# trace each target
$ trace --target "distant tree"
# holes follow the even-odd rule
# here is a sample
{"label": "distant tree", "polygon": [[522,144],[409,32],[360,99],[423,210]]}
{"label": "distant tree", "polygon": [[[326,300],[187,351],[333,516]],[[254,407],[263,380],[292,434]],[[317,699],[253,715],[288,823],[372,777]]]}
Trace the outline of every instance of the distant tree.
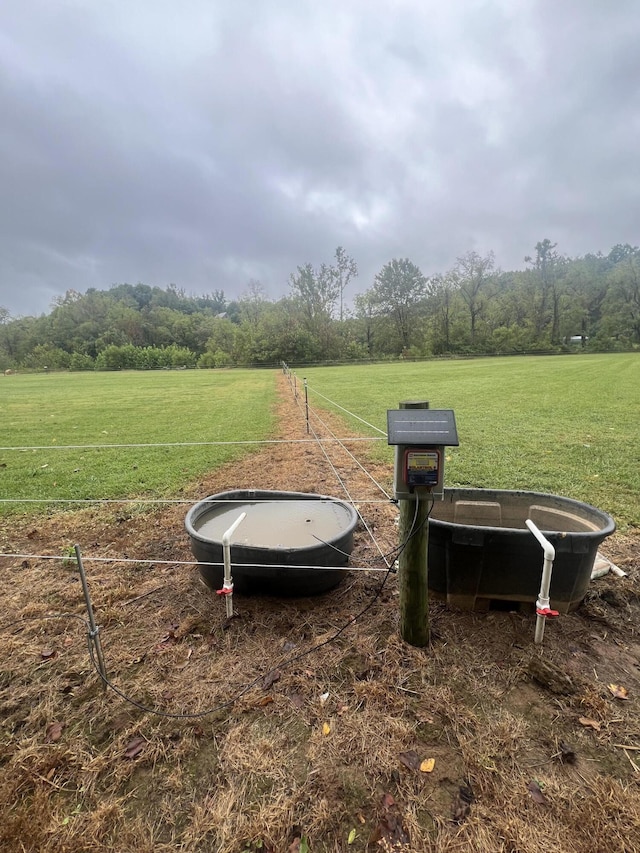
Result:
{"label": "distant tree", "polygon": [[251,279],[248,283],[246,289],[239,299],[239,309],[241,321],[245,321],[255,328],[268,302],[265,290],[261,282],[255,279]]}
{"label": "distant tree", "polygon": [[332,268],[335,279],[338,287],[340,304],[339,313],[340,322],[343,322],[343,294],[345,289],[348,285],[352,278],[357,277],[358,273],[358,269],[355,260],[347,255],[343,247],[339,246],[336,250],[335,255],[335,263]]}
{"label": "distant tree", "polygon": [[431,291],[430,310],[432,333],[432,345],[434,353],[452,353],[452,328],[455,304],[459,291],[459,278],[455,271],[451,271],[447,274],[434,276],[431,280],[430,287]]}
{"label": "distant tree", "polygon": [[302,313],[308,333],[317,342],[322,358],[328,359],[336,356],[337,336],[333,327],[332,318],[339,295],[339,283],[333,269],[324,263],[316,270],[308,263],[297,267],[297,272],[290,276],[290,285],[294,302]]}
{"label": "distant tree", "polygon": [[408,350],[415,341],[416,334],[421,325],[426,312],[426,300],[430,290],[428,281],[417,266],[407,258],[403,259],[394,259],[387,263],[376,276],[373,287],[369,291],[372,305],[377,315],[387,315],[393,324],[400,350]]}
{"label": "distant tree", "polygon": [[354,300],[355,317],[360,329],[360,335],[361,341],[366,349],[366,354],[370,357],[373,355],[375,347],[375,333],[377,317],[372,293],[369,289],[363,294],[357,294]]}
{"label": "distant tree", "polygon": [[495,262],[494,252],[490,251],[485,257],[474,251],[470,251],[457,259],[455,270],[457,277],[458,290],[468,309],[470,320],[470,332],[471,346],[474,347],[476,343],[477,324],[482,312],[486,295],[486,290],[489,279],[494,270]]}
{"label": "distant tree", "polygon": [[636,249],[625,254],[608,275],[609,287],[605,303],[609,319],[609,331],[618,338],[626,339],[632,344],[640,344],[640,250]]}
{"label": "distant tree", "polygon": [[633,257],[637,257],[640,249],[627,243],[628,244],[617,244],[612,248],[607,257],[610,262],[615,265],[622,261]]}
{"label": "distant tree", "polygon": [[206,344],[205,352],[212,354],[223,352],[229,356],[228,363],[232,362],[234,358],[236,338],[238,330],[238,326],[225,318],[214,318],[212,322],[211,334]]}
{"label": "distant tree", "polygon": [[527,256],[524,261],[531,265],[535,273],[535,280],[538,286],[539,296],[535,320],[536,338],[540,337],[546,325],[550,323],[550,340],[552,344],[560,344],[560,316],[562,289],[561,284],[562,277],[566,267],[567,259],[556,251],[557,244],[546,238],[535,245],[536,257]]}
{"label": "distant tree", "polygon": [[334,310],[339,293],[339,286],[329,266],[322,264],[317,272],[309,262],[303,266],[297,266],[297,272],[290,276],[290,285],[294,298],[298,301],[310,323],[314,325],[325,322],[331,318]]}

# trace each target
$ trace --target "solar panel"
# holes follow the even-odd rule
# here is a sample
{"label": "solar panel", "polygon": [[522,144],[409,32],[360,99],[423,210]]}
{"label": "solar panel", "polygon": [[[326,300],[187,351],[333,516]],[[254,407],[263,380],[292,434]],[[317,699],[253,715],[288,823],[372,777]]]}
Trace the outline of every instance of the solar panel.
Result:
{"label": "solar panel", "polygon": [[454,410],[419,409],[387,410],[388,440],[389,445],[436,445],[459,446]]}

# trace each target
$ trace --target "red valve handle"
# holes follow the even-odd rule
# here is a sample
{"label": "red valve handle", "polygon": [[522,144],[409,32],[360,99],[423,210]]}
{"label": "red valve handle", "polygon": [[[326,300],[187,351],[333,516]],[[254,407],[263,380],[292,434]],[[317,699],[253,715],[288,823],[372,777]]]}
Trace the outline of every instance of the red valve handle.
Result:
{"label": "red valve handle", "polygon": [[557,617],[560,615],[559,612],[546,607],[547,608],[537,608],[536,611],[537,615],[545,617]]}
{"label": "red valve handle", "polygon": [[219,595],[229,595],[233,593],[233,587],[227,587],[229,588],[224,588],[217,590],[216,589],[216,594]]}

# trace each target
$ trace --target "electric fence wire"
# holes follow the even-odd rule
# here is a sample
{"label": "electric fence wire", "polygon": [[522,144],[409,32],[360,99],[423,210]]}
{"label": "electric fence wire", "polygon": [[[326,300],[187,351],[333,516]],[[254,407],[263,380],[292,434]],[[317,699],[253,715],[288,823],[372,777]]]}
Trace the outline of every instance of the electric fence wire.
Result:
{"label": "electric fence wire", "polygon": [[337,438],[327,423],[321,419],[317,412],[310,408],[310,411],[318,421],[329,433],[333,437],[346,453],[379,490],[384,494],[388,501],[392,500],[391,496],[384,488],[362,464],[357,458],[345,445],[342,440]]}
{"label": "electric fence wire", "polygon": [[[114,683],[101,669],[96,658],[94,639],[89,622],[78,614],[48,614],[40,616],[28,616],[0,626],[0,632],[26,622],[54,619],[75,619],[82,622],[87,629],[87,642],[89,657],[94,670],[105,686],[126,702],[142,712],[165,718],[183,720],[199,719],[233,706],[237,701],[259,683],[278,671],[287,668],[336,640],[352,625],[371,609],[380,596],[392,571],[392,565],[388,565],[383,579],[371,600],[354,616],[327,639],[278,663],[259,675],[235,693],[228,699],[202,711],[186,712],[171,712],[147,706],[127,694]],[[400,548],[400,552],[405,548],[415,533],[415,529],[418,512],[418,503],[416,499],[416,507],[410,531]]]}
{"label": "electric fence wire", "polygon": [[[201,442],[172,442],[140,443],[69,445],[59,445],[55,444],[47,445],[19,446],[0,446],[0,452],[10,451],[23,452],[47,450],[86,450],[164,448],[175,447],[179,448],[196,447],[248,445],[295,444],[314,443],[314,439],[248,439],[244,440],[225,440]],[[380,437],[361,436],[341,439],[346,441],[363,442],[384,440]],[[338,439],[328,438],[321,440],[331,442]]]}
{"label": "electric fence wire", "polygon": [[[323,444],[319,443],[319,446],[326,460],[348,498],[375,546],[389,569],[390,565],[385,556],[370,527],[367,523],[359,509],[356,505],[347,487],[329,456]],[[315,438],[316,432],[309,422],[309,427]]]}
{"label": "electric fence wire", "polygon": [[[130,498],[112,499],[90,498],[0,498],[0,503],[20,504],[25,503],[49,503],[54,504],[67,503],[100,505],[104,504],[133,505],[193,505],[195,499],[158,499]],[[288,503],[290,499],[264,498],[251,497],[251,503]],[[358,504],[388,504],[390,499],[355,499]],[[246,504],[247,499],[225,499],[225,503],[232,504]],[[322,496],[327,502],[336,502],[340,499]]]}
{"label": "electric fence wire", "polygon": [[[410,533],[405,542],[385,554],[381,548],[368,524],[356,506],[347,488],[328,455],[324,446],[320,443],[322,439],[317,435],[307,417],[308,425],[333,472],[347,495],[370,537],[390,571],[394,571],[393,564],[389,559],[397,559],[399,555],[413,537],[428,521],[434,505],[433,495],[424,522],[418,530],[414,530],[419,497],[416,498],[416,512]],[[372,481],[387,497],[386,503],[393,500],[382,487],[347,448],[343,448],[348,454]],[[378,428],[323,395],[319,392],[315,391],[317,395],[351,416],[374,429]],[[307,398],[305,407],[308,413],[314,417],[333,435],[332,431],[309,404]],[[347,557],[351,555],[339,549],[333,544],[315,537],[320,541]],[[300,402],[295,398],[299,408],[302,408]],[[309,388],[308,383],[304,387]]]}
{"label": "electric fence wire", "polygon": [[[178,566],[197,566],[224,567],[224,562],[213,562],[201,560],[193,560],[189,561],[181,560],[145,559],[119,557],[108,557],[88,556],[83,554],[84,562],[159,566],[163,565]],[[71,555],[47,555],[12,553],[2,553],[0,558],[46,560],[68,562],[74,559]],[[276,571],[306,569],[317,569],[318,565],[292,564],[281,566],[270,564],[263,564],[252,561],[251,565],[257,568]],[[338,571],[378,571],[383,572],[388,569],[371,566],[348,566],[323,566],[321,570]],[[335,548],[336,552],[349,556],[345,551]],[[324,540],[318,540],[326,544]]]}
{"label": "electric fence wire", "polygon": [[387,438],[387,433],[354,413],[348,410],[336,402],[332,400],[307,384],[306,388],[317,396],[323,399],[327,402],[346,413],[351,417],[359,421],[379,433],[385,438]]}
{"label": "electric fence wire", "polygon": [[[42,620],[52,618],[71,618],[79,620],[88,628],[87,641],[90,660],[95,671],[104,684],[126,702],[144,712],[171,719],[198,719],[232,706],[244,695],[261,681],[278,670],[287,667],[333,642],[339,637],[353,624],[371,609],[381,594],[394,567],[382,550],[373,533],[356,506],[343,480],[333,464],[316,432],[310,427],[314,436],[313,441],[318,443],[327,461],[358,515],[386,565],[385,575],[374,595],[367,605],[327,639],[277,664],[265,673],[262,673],[238,691],[229,699],[208,710],[184,713],[174,713],[148,707],[129,696],[110,680],[100,667],[96,659],[94,640],[89,622],[77,614],[53,614],[34,617],[25,617],[0,627],[0,631],[26,621]],[[416,506],[410,531],[403,543],[388,553],[398,558],[416,533],[416,523],[420,499],[416,499]],[[144,561],[127,559],[127,562],[142,563],[140,562],[181,564],[177,561]],[[99,561],[123,562],[123,560],[115,558],[84,558]],[[369,426],[375,427],[337,404],[336,406]],[[431,506],[422,526],[427,523],[433,504],[433,500]],[[44,555],[40,559],[61,559]],[[16,557],[33,557],[33,555],[10,555]]]}

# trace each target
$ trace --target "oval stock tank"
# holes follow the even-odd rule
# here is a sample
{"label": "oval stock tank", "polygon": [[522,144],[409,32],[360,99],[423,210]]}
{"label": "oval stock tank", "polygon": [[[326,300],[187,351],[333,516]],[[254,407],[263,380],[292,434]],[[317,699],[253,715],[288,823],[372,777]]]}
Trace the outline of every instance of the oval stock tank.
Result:
{"label": "oval stock tank", "polygon": [[539,592],[543,560],[543,550],[524,523],[530,518],[555,548],[550,594],[552,608],[564,613],[577,607],[585,596],[600,543],[615,531],[615,522],[608,514],[592,506],[569,498],[533,492],[459,488],[444,490],[444,500],[435,502],[430,520],[428,553],[429,587],[437,596],[446,598],[448,603],[466,609],[482,609],[512,602],[535,602]]}
{"label": "oval stock tank", "polygon": [[340,500],[317,494],[259,490],[234,490],[210,496],[193,506],[186,516],[185,526],[191,540],[191,549],[199,564],[199,571],[205,583],[213,590],[221,589],[223,581],[223,552],[222,537],[243,511],[246,515],[231,539],[231,556],[234,591],[241,594],[266,593],[288,596],[302,596],[319,594],[335,587],[345,575],[358,517],[352,506]]}

